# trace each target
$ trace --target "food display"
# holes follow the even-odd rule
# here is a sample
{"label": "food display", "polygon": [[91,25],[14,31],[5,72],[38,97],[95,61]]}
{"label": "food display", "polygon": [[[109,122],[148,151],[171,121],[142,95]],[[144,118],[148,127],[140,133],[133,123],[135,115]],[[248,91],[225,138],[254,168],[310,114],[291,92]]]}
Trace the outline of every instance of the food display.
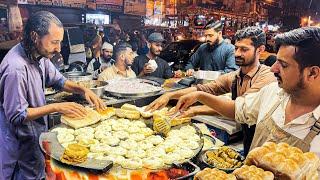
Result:
{"label": "food display", "polygon": [[237,169],[231,173],[235,175],[237,179],[246,180],[257,180],[255,179],[264,180],[273,180],[274,178],[274,176],[272,172],[268,171],[264,171],[264,170],[253,165],[249,166],[245,165],[240,168]]}
{"label": "food display", "polygon": [[218,149],[214,150],[209,150],[205,152],[204,161],[213,167],[215,167],[219,169],[232,169],[240,167],[242,164],[242,158],[239,153],[229,147],[223,146]]}
{"label": "food display", "polygon": [[228,174],[225,172],[215,168],[211,169],[209,168],[205,168],[205,169],[199,172],[195,175],[194,180],[226,180],[236,180],[236,177],[232,174]]}
{"label": "food display", "polygon": [[63,115],[61,117],[61,122],[72,127],[76,129],[90,125],[97,123],[101,119],[101,115],[96,111],[90,108],[86,108],[87,114],[85,117],[80,117],[82,118],[76,117],[70,117]]}
{"label": "food display", "polygon": [[156,82],[151,81],[142,79],[115,79],[117,80],[112,80],[108,81],[108,85],[105,88],[106,91],[113,95],[123,97],[138,96],[142,96],[146,95],[155,94],[161,91],[163,89],[159,86],[155,86]]}
{"label": "food display", "polygon": [[319,157],[315,153],[309,152],[304,153],[298,148],[290,146],[286,143],[282,143],[276,144],[272,142],[265,142],[262,147],[258,147],[249,152],[245,164],[250,165],[254,165],[263,169],[273,172],[276,178],[297,179],[318,179],[318,174],[317,170],[320,165]]}
{"label": "food display", "polygon": [[51,95],[56,93],[56,91],[52,88],[45,88],[45,91],[44,92],[46,96]]}
{"label": "food display", "polygon": [[[76,144],[88,149],[87,157],[92,159],[113,161],[115,164],[127,169],[139,169],[143,168],[152,169],[161,169],[165,167],[169,167],[173,162],[184,162],[194,156],[199,151],[201,143],[201,139],[194,127],[189,125],[178,127],[172,130],[164,137],[155,134],[155,132],[150,128],[148,128],[144,121],[140,120],[121,118],[110,118],[93,125],[80,128],[74,130],[67,127],[56,127],[50,131],[57,132],[57,139],[62,146],[67,149],[71,145]],[[117,108],[115,112],[117,115]]]}
{"label": "food display", "polygon": [[70,144],[66,147],[63,155],[60,160],[61,160],[61,162],[68,164],[74,164],[81,163],[85,161],[86,161],[89,150],[85,147],[79,144],[75,143],[74,144]]}

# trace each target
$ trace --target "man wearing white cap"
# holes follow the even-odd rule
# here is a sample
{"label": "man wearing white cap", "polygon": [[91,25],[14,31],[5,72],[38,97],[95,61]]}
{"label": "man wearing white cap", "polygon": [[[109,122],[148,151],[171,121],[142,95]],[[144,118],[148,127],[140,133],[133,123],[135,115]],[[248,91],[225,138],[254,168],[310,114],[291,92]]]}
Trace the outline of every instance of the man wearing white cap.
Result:
{"label": "man wearing white cap", "polygon": [[112,59],[113,51],[113,47],[110,43],[106,42],[104,42],[101,49],[101,56],[96,58],[94,58],[90,61],[88,65],[87,70],[88,73],[92,73],[94,78],[97,78],[99,73],[101,72],[105,69],[112,66],[116,60]]}

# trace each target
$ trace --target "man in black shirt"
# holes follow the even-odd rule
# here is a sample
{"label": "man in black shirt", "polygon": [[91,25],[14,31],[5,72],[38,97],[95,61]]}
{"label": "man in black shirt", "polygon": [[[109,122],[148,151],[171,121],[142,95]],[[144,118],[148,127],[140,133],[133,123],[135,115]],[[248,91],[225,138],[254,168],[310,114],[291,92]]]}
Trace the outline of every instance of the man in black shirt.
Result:
{"label": "man in black shirt", "polygon": [[167,62],[159,57],[157,56],[161,53],[164,40],[163,36],[159,33],[152,33],[148,38],[148,42],[149,52],[145,55],[141,55],[136,57],[131,67],[138,77],[149,76],[151,76],[166,79],[173,77],[173,73],[170,67]]}

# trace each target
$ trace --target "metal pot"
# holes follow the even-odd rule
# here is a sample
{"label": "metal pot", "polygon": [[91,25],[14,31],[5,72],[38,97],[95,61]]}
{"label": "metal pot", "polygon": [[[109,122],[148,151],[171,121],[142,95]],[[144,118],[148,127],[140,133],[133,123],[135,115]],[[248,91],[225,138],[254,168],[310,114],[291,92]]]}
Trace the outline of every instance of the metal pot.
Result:
{"label": "metal pot", "polygon": [[104,81],[92,80],[88,80],[90,81],[79,81],[78,84],[82,85],[88,88],[94,92],[97,96],[101,98],[102,97],[103,97],[105,91],[105,87],[108,83]]}
{"label": "metal pot", "polygon": [[79,81],[87,81],[92,80],[93,77],[91,73],[87,73],[78,71],[74,71],[72,72],[68,72],[64,73],[64,76],[69,80],[78,82]]}

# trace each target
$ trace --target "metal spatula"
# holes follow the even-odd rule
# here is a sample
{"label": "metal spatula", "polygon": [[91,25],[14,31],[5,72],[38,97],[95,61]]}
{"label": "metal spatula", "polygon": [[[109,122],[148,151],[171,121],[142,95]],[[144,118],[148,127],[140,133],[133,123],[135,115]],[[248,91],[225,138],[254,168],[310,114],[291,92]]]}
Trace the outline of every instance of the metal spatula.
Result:
{"label": "metal spatula", "polygon": [[162,114],[157,114],[157,113],[153,115],[154,120],[153,125],[153,129],[157,132],[161,133],[165,135],[170,131],[171,127],[171,120],[178,116],[181,113],[177,113],[170,117],[167,116]]}

